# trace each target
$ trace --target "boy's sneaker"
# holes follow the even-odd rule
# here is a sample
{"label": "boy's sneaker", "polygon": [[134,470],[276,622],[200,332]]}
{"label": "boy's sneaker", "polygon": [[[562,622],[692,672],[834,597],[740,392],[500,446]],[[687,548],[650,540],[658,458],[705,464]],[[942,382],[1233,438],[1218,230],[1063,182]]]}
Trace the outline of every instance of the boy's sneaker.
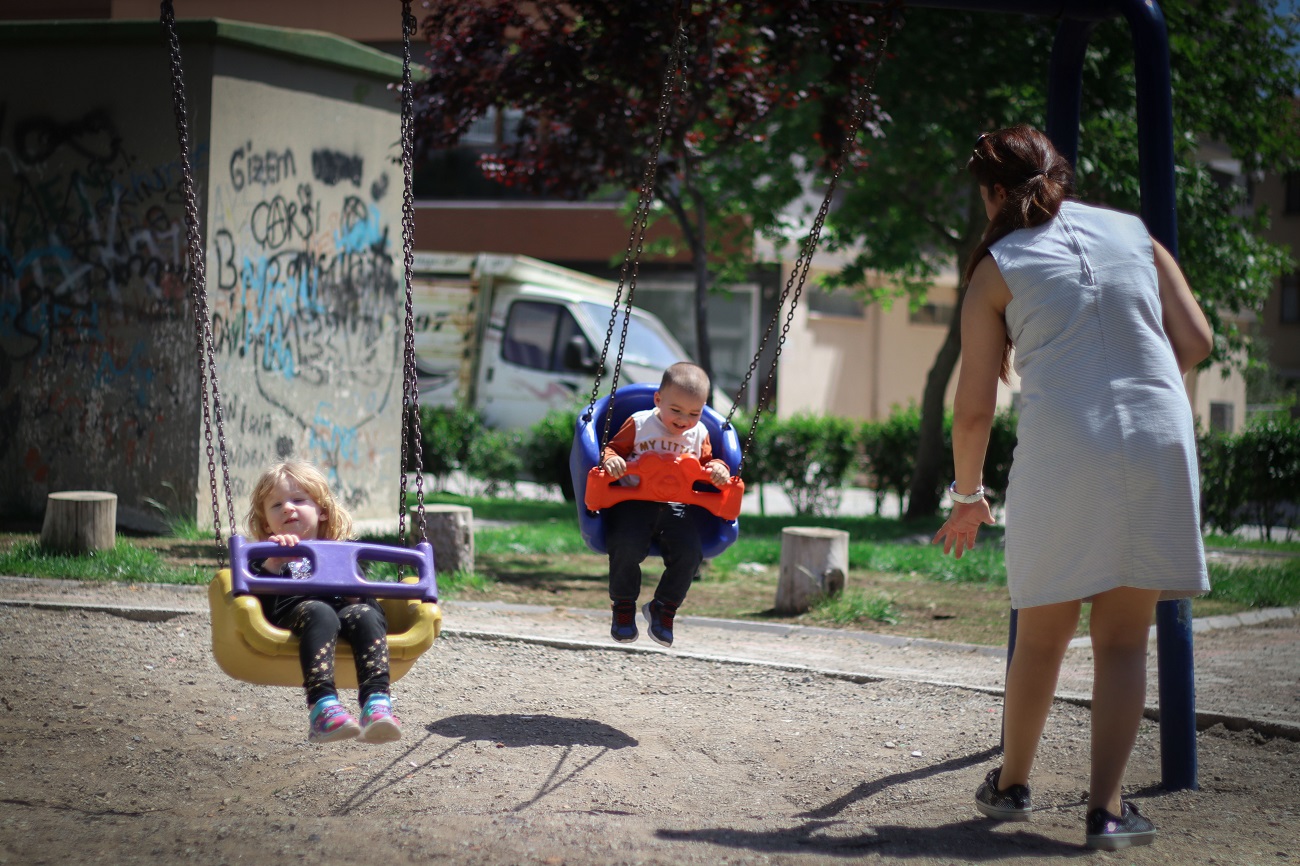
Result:
{"label": "boy's sneaker", "polygon": [[401,724],[392,711],[391,698],[384,694],[375,694],[368,699],[361,715],[360,741],[367,743],[382,743],[395,741],[401,738]]}
{"label": "boy's sneaker", "polygon": [[642,611],[647,623],[649,636],[657,643],[665,647],[670,647],[673,642],[673,627],[675,610],[656,598],[642,606]]}
{"label": "boy's sneaker", "polygon": [[984,781],[978,788],[975,796],[976,806],[981,813],[996,820],[1007,821],[1026,821],[1030,819],[1032,809],[1030,791],[1027,785],[1016,784],[1002,790],[998,786],[1001,767],[989,772]]}
{"label": "boy's sneaker", "polygon": [[612,605],[612,613],[611,636],[616,642],[627,643],[635,642],[640,635],[635,621],[636,606],[635,601],[614,601]]}
{"label": "boy's sneaker", "polygon": [[1151,844],[1156,836],[1156,829],[1150,821],[1139,814],[1136,807],[1127,802],[1122,802],[1121,807],[1122,816],[1118,817],[1101,808],[1092,809],[1086,816],[1086,846],[1091,849],[1117,850],[1133,846]]}
{"label": "boy's sneaker", "polygon": [[331,742],[356,737],[362,730],[357,721],[341,704],[336,697],[326,697],[318,700],[310,710],[308,738],[310,742]]}

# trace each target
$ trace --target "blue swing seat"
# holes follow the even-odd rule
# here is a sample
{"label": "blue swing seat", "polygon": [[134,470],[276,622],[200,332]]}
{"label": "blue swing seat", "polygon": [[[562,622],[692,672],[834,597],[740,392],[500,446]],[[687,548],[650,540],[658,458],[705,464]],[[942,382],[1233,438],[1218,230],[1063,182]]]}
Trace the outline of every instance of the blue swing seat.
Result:
{"label": "blue swing seat", "polygon": [[[584,504],[589,471],[600,463],[601,445],[609,399],[607,395],[597,401],[592,412],[581,412],[576,422],[574,440],[570,456],[570,470],[576,501],[580,531],[585,543],[595,553],[608,553],[603,513],[589,511]],[[738,471],[741,461],[741,448],[737,431],[722,415],[705,405],[701,418],[709,433],[714,457],[725,461],[734,475]],[[712,558],[721,553],[738,538],[739,521],[724,519],[697,508],[697,522],[705,558]],[[617,388],[609,429],[611,437],[633,413],[654,407],[654,394],[658,386],[652,383],[639,383]],[[652,545],[650,555],[661,556],[656,544]]]}

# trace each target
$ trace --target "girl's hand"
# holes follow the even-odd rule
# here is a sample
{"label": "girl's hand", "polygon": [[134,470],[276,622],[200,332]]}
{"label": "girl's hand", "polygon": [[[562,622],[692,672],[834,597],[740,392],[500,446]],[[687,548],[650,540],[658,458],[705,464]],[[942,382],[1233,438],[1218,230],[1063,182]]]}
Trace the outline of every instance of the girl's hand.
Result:
{"label": "girl's hand", "polygon": [[724,462],[715,460],[709,463],[707,468],[710,474],[712,483],[717,487],[721,488],[729,482],[730,478],[730,469]]}
{"label": "girl's hand", "polygon": [[[275,543],[281,546],[293,546],[299,544],[301,540],[299,536],[292,534],[285,534],[281,535],[272,535],[267,540]],[[264,563],[264,567],[269,571],[276,573],[280,572],[286,563],[292,561],[292,558],[278,557],[268,557]]]}
{"label": "girl's hand", "polygon": [[619,479],[626,473],[627,469],[626,461],[621,457],[617,455],[612,455],[602,464],[602,468],[614,479]]}
{"label": "girl's hand", "polygon": [[955,555],[957,559],[961,558],[965,550],[974,549],[979,525],[984,524],[994,525],[994,521],[987,500],[982,499],[974,503],[966,504],[954,504],[947,520],[934,537],[932,543],[943,541],[943,551],[946,555],[955,548]]}

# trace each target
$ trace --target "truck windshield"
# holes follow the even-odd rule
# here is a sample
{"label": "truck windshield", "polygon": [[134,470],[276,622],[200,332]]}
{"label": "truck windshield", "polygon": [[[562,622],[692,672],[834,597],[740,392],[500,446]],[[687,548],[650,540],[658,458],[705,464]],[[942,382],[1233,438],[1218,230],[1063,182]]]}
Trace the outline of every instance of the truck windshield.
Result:
{"label": "truck windshield", "polygon": [[[628,324],[628,335],[623,357],[625,363],[660,369],[664,369],[676,362],[690,359],[684,349],[654,320],[640,314],[634,309]],[[585,301],[580,303],[589,316],[603,327],[607,327],[610,319],[610,307],[593,302]],[[611,355],[616,351],[623,324],[624,316],[621,310],[614,322],[614,333],[610,349]]]}

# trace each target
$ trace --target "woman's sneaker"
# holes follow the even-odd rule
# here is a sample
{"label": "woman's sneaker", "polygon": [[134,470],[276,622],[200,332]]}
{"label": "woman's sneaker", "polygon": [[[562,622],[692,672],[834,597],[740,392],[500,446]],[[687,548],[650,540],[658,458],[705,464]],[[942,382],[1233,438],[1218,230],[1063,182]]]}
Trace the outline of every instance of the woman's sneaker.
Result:
{"label": "woman's sneaker", "polygon": [[401,724],[392,712],[391,699],[388,695],[375,694],[368,699],[361,715],[360,740],[366,743],[382,743],[395,741],[401,738]]}
{"label": "woman's sneaker", "polygon": [[1030,791],[1027,785],[1016,784],[1002,790],[998,786],[1001,767],[989,772],[984,781],[977,790],[975,797],[977,809],[985,815],[996,820],[1007,821],[1029,821],[1032,810]]}
{"label": "woman's sneaker", "polygon": [[1086,819],[1086,844],[1089,849],[1117,850],[1133,846],[1151,844],[1156,836],[1156,829],[1150,821],[1139,814],[1136,807],[1127,802],[1121,802],[1121,816],[1117,817],[1101,807],[1088,812]]}
{"label": "woman's sneaker", "polygon": [[669,648],[673,642],[673,630],[675,610],[656,598],[642,606],[642,611],[647,623],[649,636],[657,643]]}
{"label": "woman's sneaker", "polygon": [[326,697],[318,700],[310,710],[308,738],[310,742],[331,742],[356,737],[362,730],[357,721],[341,704],[336,697]]}
{"label": "woman's sneaker", "polygon": [[616,642],[627,643],[635,642],[638,638],[639,634],[635,619],[636,609],[636,601],[613,601],[612,606],[611,636]]}

